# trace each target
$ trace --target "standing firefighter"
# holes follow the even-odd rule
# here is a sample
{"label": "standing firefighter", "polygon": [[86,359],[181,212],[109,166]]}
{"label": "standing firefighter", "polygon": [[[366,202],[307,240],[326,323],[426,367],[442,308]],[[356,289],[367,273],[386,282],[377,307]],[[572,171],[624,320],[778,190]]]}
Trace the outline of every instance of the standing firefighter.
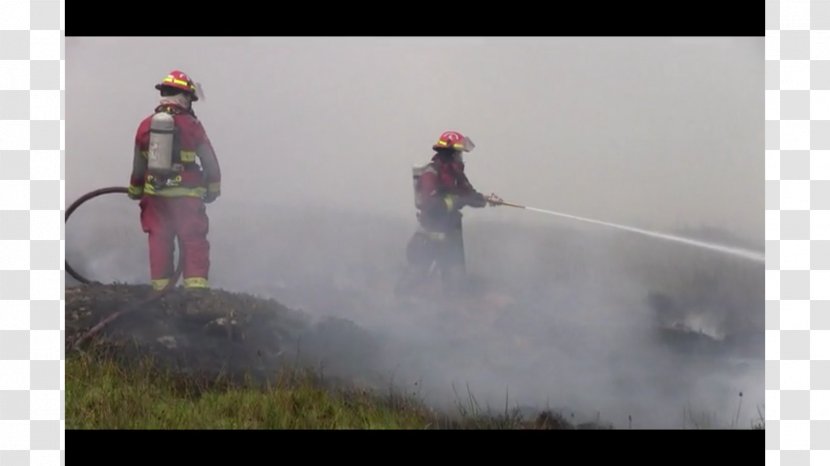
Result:
{"label": "standing firefighter", "polygon": [[433,146],[435,153],[428,165],[413,168],[413,178],[417,216],[419,227],[407,245],[408,270],[403,282],[399,284],[398,292],[414,292],[413,288],[424,284],[434,267],[440,276],[444,291],[457,291],[466,275],[466,270],[461,215],[460,210],[465,206],[480,208],[488,204],[495,205],[500,199],[494,195],[487,197],[475,190],[465,175],[462,153],[471,151],[475,146],[470,139],[455,131],[445,131]]}
{"label": "standing firefighter", "polygon": [[220,194],[220,166],[206,132],[190,106],[198,100],[196,84],[183,72],[174,70],[154,87],[161,93],[161,100],[154,113],[141,122],[136,133],[133,166],[129,189],[130,198],[140,200],[142,230],[148,234],[151,279],[154,290],[162,290],[168,285],[174,270],[174,242],[178,236],[183,263],[184,287],[190,289],[208,289],[209,255],[209,243],[207,239],[209,224],[205,204],[213,202]]}

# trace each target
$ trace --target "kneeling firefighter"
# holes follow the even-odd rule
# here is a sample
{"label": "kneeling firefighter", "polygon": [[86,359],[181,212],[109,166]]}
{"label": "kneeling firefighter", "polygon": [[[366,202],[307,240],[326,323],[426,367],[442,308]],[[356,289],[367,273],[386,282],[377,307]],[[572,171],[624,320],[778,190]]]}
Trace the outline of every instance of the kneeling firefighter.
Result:
{"label": "kneeling firefighter", "polygon": [[405,279],[399,285],[398,292],[413,292],[415,288],[424,285],[432,270],[438,271],[444,291],[458,291],[466,275],[466,268],[463,238],[461,209],[465,206],[477,208],[498,204],[501,199],[492,194],[486,197],[474,189],[464,172],[465,167],[462,154],[471,151],[475,146],[469,138],[456,131],[444,131],[433,146],[435,153],[430,162],[424,166],[413,167],[416,214],[419,227],[407,245],[407,260],[409,265]]}
{"label": "kneeling firefighter", "polygon": [[208,289],[209,257],[209,243],[207,239],[209,225],[205,204],[213,202],[220,194],[221,175],[218,160],[206,132],[192,109],[192,103],[198,100],[197,85],[183,72],[174,70],[154,87],[160,91],[161,99],[153,114],[145,118],[140,124],[136,133],[132,172],[128,194],[132,199],[140,200],[142,230],[148,234],[151,282],[154,290],[162,290],[168,285],[174,270],[174,244],[177,236],[184,260],[182,268],[185,289]]}

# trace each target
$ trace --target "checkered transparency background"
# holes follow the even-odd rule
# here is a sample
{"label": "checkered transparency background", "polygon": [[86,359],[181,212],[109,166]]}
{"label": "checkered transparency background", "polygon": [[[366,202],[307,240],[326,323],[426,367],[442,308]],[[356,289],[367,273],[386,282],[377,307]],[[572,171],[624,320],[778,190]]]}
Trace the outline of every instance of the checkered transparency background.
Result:
{"label": "checkered transparency background", "polygon": [[64,465],[64,369],[63,352],[64,328],[63,307],[64,111],[63,0],[0,0],[0,466]]}
{"label": "checkered transparency background", "polygon": [[[768,465],[830,464],[830,0],[766,0],[766,233],[767,237],[766,306],[766,444]],[[0,0],[0,465],[64,464],[63,262],[64,156],[64,0]]]}
{"label": "checkered transparency background", "polygon": [[766,450],[766,465],[830,465],[830,0],[766,0],[766,182]]}

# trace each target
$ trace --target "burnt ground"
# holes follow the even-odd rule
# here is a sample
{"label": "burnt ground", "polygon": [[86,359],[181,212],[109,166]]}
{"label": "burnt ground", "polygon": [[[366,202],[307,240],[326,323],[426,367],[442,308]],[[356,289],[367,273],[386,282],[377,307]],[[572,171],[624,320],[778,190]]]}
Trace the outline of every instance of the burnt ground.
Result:
{"label": "burnt ground", "polygon": [[290,309],[273,300],[213,289],[194,294],[177,288],[154,302],[143,304],[151,291],[149,286],[116,284],[89,284],[66,287],[66,351],[72,351],[75,342],[91,328],[114,313],[126,309],[132,309],[111,322],[81,346],[85,351],[94,348],[116,349],[112,353],[129,360],[150,356],[159,364],[178,373],[214,377],[221,375],[234,378],[250,377],[258,381],[269,381],[282,368],[296,368],[311,369],[336,378],[337,374],[325,374],[322,362],[336,362],[345,350],[349,353],[349,367],[336,364],[342,373],[353,375],[349,383],[369,383],[359,376],[370,369],[375,352],[373,337],[348,320],[337,318],[313,319],[301,311]]}

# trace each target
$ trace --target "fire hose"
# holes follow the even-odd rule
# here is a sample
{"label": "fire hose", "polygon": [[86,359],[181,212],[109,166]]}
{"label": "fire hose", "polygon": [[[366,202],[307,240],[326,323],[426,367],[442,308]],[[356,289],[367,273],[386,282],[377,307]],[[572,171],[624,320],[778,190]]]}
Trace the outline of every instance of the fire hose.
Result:
{"label": "fire hose", "polygon": [[[99,332],[107,325],[122,316],[139,309],[159,299],[173,289],[178,281],[181,275],[183,260],[183,254],[179,253],[179,261],[170,280],[164,288],[160,290],[151,292],[148,297],[128,305],[105,318],[82,335],[73,343],[73,349],[79,350],[82,344],[90,338]],[[70,205],[66,211],[65,216],[65,222],[67,222],[72,214],[76,210],[84,203],[94,198],[107,194],[125,194],[129,191],[124,187],[108,187],[92,191],[82,196]],[[92,282],[89,279],[79,273],[65,260],[65,268],[68,274],[83,284],[88,284]],[[179,244],[179,251],[181,251],[181,244]]]}

